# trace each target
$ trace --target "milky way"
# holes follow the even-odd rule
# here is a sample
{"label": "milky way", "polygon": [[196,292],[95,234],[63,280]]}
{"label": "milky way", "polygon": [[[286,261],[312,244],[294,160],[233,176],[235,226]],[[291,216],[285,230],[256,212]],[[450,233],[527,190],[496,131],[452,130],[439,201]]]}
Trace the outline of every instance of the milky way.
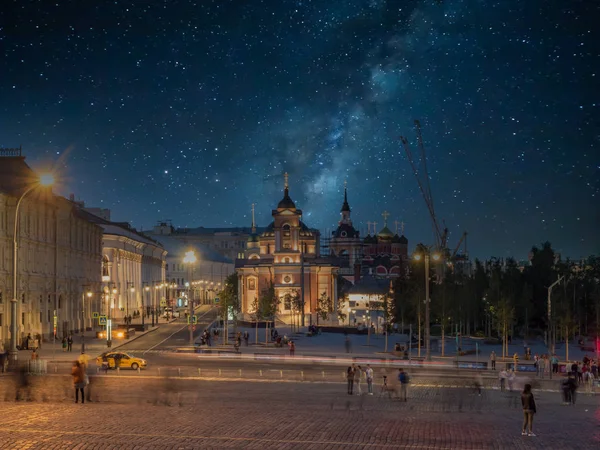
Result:
{"label": "milky way", "polygon": [[599,252],[600,126],[598,119],[598,11],[594,1],[399,1],[369,0],[265,1],[256,0],[57,2],[4,1],[0,9],[0,53],[3,57],[0,91],[0,147],[21,146],[33,167],[59,160],[63,194],[73,193],[89,205],[111,208],[115,219],[146,228],[165,218],[180,226],[249,226],[250,203],[256,203],[258,225],[268,224],[270,212],[282,196],[283,172],[290,172],[290,193],[309,225],[328,233],[338,221],[345,179],[356,225],[365,233],[367,220],[383,226],[382,211],[390,211],[390,229],[403,220],[410,243],[433,242],[429,215],[398,137],[404,134],[416,151],[413,119],[421,120],[436,211],[451,231],[451,247],[466,229],[469,233],[469,250],[474,256],[525,256],[532,245],[548,240],[565,255],[577,257]]}

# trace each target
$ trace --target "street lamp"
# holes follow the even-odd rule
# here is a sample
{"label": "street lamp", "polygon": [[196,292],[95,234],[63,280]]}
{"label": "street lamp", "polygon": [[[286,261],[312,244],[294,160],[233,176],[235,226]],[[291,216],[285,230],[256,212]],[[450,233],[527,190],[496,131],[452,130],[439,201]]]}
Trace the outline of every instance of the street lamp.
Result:
{"label": "street lamp", "polygon": [[134,291],[135,293],[134,282],[127,282],[127,294],[126,313],[126,323],[129,319],[129,307],[130,295],[130,291],[133,295]]}
{"label": "street lamp", "polygon": [[13,297],[11,301],[11,317],[10,332],[11,336],[10,340],[9,361],[15,364],[18,360],[17,339],[17,295],[18,245],[18,237],[19,211],[21,203],[28,193],[41,186],[46,187],[51,186],[54,182],[54,177],[50,174],[43,174],[35,183],[25,190],[18,200],[15,211],[14,222],[13,247]]}
{"label": "street lamp", "polygon": [[87,292],[82,292],[82,309],[81,313],[82,321],[81,347],[81,352],[84,353],[85,351],[85,300],[86,296],[90,299],[93,295],[92,291],[88,290]]}
{"label": "street lamp", "polygon": [[425,327],[426,360],[431,362],[430,339],[430,309],[429,286],[429,269],[430,257],[435,261],[439,261],[441,259],[441,255],[437,252],[431,253],[431,248],[421,245],[419,251],[421,252],[414,255],[414,259],[418,261],[424,259],[425,267]]}
{"label": "street lamp", "polygon": [[[142,329],[144,329],[146,312],[145,308],[144,299],[144,295],[142,295]],[[147,282],[145,282],[145,286],[144,289],[146,293],[147,296],[149,296],[150,287],[149,287]]]}
{"label": "street lamp", "polygon": [[193,275],[193,266],[197,259],[193,250],[192,250],[185,253],[185,256],[183,260],[183,263],[188,265],[188,281],[188,308],[189,313],[188,315],[189,339],[189,343],[192,347],[194,343],[193,332],[193,326],[191,323],[194,309],[192,303],[190,294],[191,290],[191,283]]}

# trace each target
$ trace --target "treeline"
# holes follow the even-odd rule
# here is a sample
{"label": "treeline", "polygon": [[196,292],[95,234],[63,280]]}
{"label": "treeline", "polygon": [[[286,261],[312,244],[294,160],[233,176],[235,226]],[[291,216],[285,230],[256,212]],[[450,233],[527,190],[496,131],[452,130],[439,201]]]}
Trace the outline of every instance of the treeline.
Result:
{"label": "treeline", "polygon": [[[546,242],[539,248],[533,246],[531,264],[521,269],[513,258],[484,264],[476,259],[471,275],[464,275],[457,271],[447,270],[442,281],[438,282],[433,263],[430,272],[431,324],[435,331],[437,326],[442,334],[459,332],[463,335],[474,335],[502,339],[508,336],[535,337],[544,336],[549,327],[548,316],[548,288],[562,276],[563,280],[552,288],[551,323],[555,330],[555,339],[560,340],[577,335],[594,336],[600,331],[600,257],[592,256],[583,262],[558,259],[550,243]],[[396,323],[424,327],[425,274],[422,262],[412,261],[406,271],[406,275],[395,280],[393,296],[393,315]]]}

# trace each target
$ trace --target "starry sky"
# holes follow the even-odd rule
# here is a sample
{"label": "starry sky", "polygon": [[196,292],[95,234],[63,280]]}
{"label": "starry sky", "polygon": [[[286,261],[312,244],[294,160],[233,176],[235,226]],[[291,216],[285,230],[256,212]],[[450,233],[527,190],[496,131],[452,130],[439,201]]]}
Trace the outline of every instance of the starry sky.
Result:
{"label": "starry sky", "polygon": [[509,0],[251,0],[28,1],[4,0],[0,8],[0,147],[20,146],[34,169],[53,162],[62,179],[57,191],[111,210],[114,219],[147,229],[160,220],[171,219],[175,226],[249,226],[251,203],[256,203],[258,225],[269,224],[271,211],[282,196],[283,172],[290,173],[290,192],[308,225],[329,234],[337,223],[346,179],[354,223],[365,235],[368,221],[383,225],[382,211],[390,211],[389,227],[402,220],[410,244],[433,242],[431,220],[398,136],[405,135],[418,155],[413,119],[420,119],[437,217],[449,227],[451,249],[466,230],[471,256],[526,256],[531,246],[549,240],[564,256],[579,257],[600,252],[600,162],[598,5],[592,0],[513,1]]}

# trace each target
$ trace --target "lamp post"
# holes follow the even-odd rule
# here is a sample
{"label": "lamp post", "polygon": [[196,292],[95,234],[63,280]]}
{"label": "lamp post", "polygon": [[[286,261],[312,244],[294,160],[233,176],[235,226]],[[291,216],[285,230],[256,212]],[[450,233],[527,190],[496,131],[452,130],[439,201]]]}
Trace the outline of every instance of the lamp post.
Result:
{"label": "lamp post", "polygon": [[15,211],[14,222],[13,247],[13,297],[11,300],[11,317],[10,332],[11,336],[10,340],[9,361],[15,365],[18,359],[17,340],[17,333],[18,329],[17,322],[17,294],[18,246],[18,237],[19,211],[21,203],[28,193],[41,186],[45,187],[50,186],[54,183],[54,179],[52,175],[46,174],[40,177],[34,184],[24,191],[22,195],[18,199]]}
{"label": "lamp post", "polygon": [[[142,329],[144,329],[145,322],[145,318],[146,312],[144,300],[144,295],[142,295]],[[147,296],[148,294],[149,296],[150,287],[149,287],[147,282],[144,282],[145,285],[144,290]]]}
{"label": "lamp post", "polygon": [[560,276],[557,281],[553,283],[548,287],[547,300],[547,305],[548,327],[548,344],[547,346],[551,355],[555,354],[555,328],[553,323],[552,318],[551,297],[553,288],[563,280],[565,276]]}
{"label": "lamp post", "polygon": [[127,282],[127,293],[126,312],[126,323],[128,322],[129,318],[129,308],[130,296],[130,292],[133,293],[135,292],[134,283],[132,282]]}
{"label": "lamp post", "polygon": [[189,343],[192,347],[194,343],[192,318],[193,314],[193,303],[190,296],[191,290],[191,285],[193,274],[193,266],[197,259],[195,255],[194,251],[187,251],[184,256],[183,262],[188,265],[188,307],[189,315],[188,313],[189,321],[188,319],[189,335]]}
{"label": "lamp post", "polygon": [[82,292],[82,306],[81,315],[82,321],[81,348],[81,352],[85,354],[85,301],[86,297],[91,298],[93,294],[92,291],[88,290],[87,293],[84,289]]}
{"label": "lamp post", "polygon": [[115,283],[109,283],[112,287],[110,291],[112,295],[111,295],[108,306],[108,312],[107,310],[108,315],[106,329],[107,347],[111,349],[112,343],[112,310],[114,306],[114,302],[118,291],[116,288]]}
{"label": "lamp post", "polygon": [[420,253],[414,254],[414,259],[418,261],[424,258],[425,274],[425,333],[426,355],[426,360],[431,362],[430,335],[430,308],[429,285],[429,269],[430,257],[436,261],[440,260],[440,254],[436,253],[430,254],[430,248],[420,245]]}

